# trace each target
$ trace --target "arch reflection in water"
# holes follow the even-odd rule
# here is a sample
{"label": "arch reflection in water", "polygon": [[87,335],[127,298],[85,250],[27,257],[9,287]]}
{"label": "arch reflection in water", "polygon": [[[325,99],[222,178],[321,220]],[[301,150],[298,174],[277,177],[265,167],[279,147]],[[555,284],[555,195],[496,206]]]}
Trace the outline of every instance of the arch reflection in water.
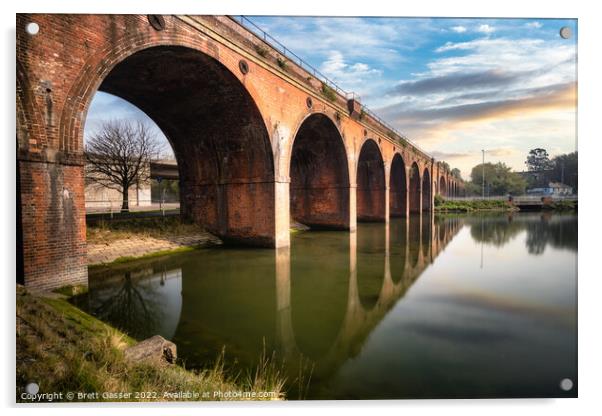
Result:
{"label": "arch reflection in water", "polygon": [[[356,233],[345,234],[324,232],[319,236],[320,245],[314,241],[315,233],[296,236],[293,240],[292,250],[281,249],[277,255],[277,278],[279,296],[283,299],[291,299],[290,307],[285,306],[287,301],[278,302],[280,343],[279,348],[289,363],[299,363],[301,357],[308,357],[314,364],[312,394],[319,395],[320,386],[326,384],[347,360],[358,355],[371,332],[417,279],[431,260],[430,256],[421,256],[413,266],[406,261],[411,243],[419,246],[420,241],[429,240],[428,247],[443,248],[442,242],[434,242],[430,232],[421,238],[421,227],[414,227],[416,233],[408,241],[408,219],[394,220],[388,225],[372,223],[359,225]],[[299,367],[292,364],[289,369],[293,376]],[[435,224],[431,222],[424,230],[431,230]],[[348,259],[349,268],[340,267]],[[444,228],[450,223],[441,223],[437,226]],[[339,249],[348,246],[348,254]],[[346,270],[348,274],[344,275],[340,270]],[[325,250],[326,246],[336,249]],[[324,266],[324,257],[328,263]],[[287,267],[287,260],[292,267]]]}
{"label": "arch reflection in water", "polygon": [[356,232],[319,231],[294,234],[292,248],[275,250],[235,249],[211,249],[159,259],[90,274],[90,292],[77,300],[79,305],[136,338],[141,339],[159,334],[176,342],[180,356],[189,368],[202,367],[214,361],[225,346],[227,363],[251,367],[260,356],[264,347],[269,351],[274,350],[287,359],[289,369],[294,372],[301,357],[315,362],[315,379],[323,379],[334,372],[347,359],[357,354],[371,331],[420,274],[430,259],[422,254],[419,243],[432,239],[430,233],[421,237],[421,230],[429,230],[432,225],[421,225],[420,217],[394,219],[389,225],[381,223],[362,223]]}

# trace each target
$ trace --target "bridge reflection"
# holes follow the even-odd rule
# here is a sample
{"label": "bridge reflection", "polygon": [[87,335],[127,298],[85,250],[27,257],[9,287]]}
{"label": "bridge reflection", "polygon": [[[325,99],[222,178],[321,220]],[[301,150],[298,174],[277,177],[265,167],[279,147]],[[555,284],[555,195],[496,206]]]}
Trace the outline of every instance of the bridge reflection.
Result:
{"label": "bridge reflection", "polygon": [[[276,253],[277,335],[277,349],[289,365],[288,370],[295,375],[299,368],[289,364],[302,363],[300,357],[309,358],[314,364],[314,377],[323,378],[335,371],[348,359],[357,355],[372,331],[455,236],[464,223],[458,219],[435,220],[434,216],[412,216],[409,220],[391,221],[390,225],[380,224],[365,224],[357,232],[346,235],[349,263],[347,285],[339,285],[324,293],[321,287],[315,285],[313,279],[307,279],[297,259],[306,259],[314,247],[295,240],[291,248],[282,248]],[[380,263],[374,260],[375,254],[381,258]],[[327,269],[321,279],[329,275]]]}
{"label": "bridge reflection", "polygon": [[224,249],[206,250],[147,263],[134,269],[114,270],[91,276],[89,294],[77,301],[81,307],[139,339],[159,334],[174,341],[188,368],[200,367],[213,360],[225,346],[227,360],[234,360],[243,365],[252,366],[261,353],[264,346],[286,360],[288,370],[296,374],[301,357],[315,364],[314,377],[323,377],[330,374],[349,358],[358,354],[370,333],[449,243],[463,225],[463,221],[453,218],[441,220],[431,215],[418,215],[393,220],[389,223],[362,223],[356,232],[346,233],[327,231],[296,234],[291,248],[282,248],[275,251],[257,249],[251,257],[248,250]]}
{"label": "bridge reflection", "polygon": [[198,251],[111,270],[98,276],[92,273],[89,296],[79,300],[81,306],[140,340],[158,333],[174,341],[188,369],[208,366],[225,349],[226,365],[235,364],[237,369],[253,368],[264,349],[285,361],[289,380],[294,380],[302,368],[313,365],[312,386],[325,386],[341,374],[342,367],[365,349],[370,355],[368,339],[382,337],[390,321],[383,322],[391,310],[400,302],[431,264],[439,260],[443,266],[449,258],[439,258],[462,229],[462,235],[456,242],[475,248],[474,242],[499,247],[512,242],[524,244],[531,254],[540,254],[550,248],[576,251],[576,217],[536,213],[512,215],[444,216],[421,215],[392,220],[389,224],[379,223],[361,224],[355,232],[320,231],[294,234],[292,247],[275,250],[214,249]]}

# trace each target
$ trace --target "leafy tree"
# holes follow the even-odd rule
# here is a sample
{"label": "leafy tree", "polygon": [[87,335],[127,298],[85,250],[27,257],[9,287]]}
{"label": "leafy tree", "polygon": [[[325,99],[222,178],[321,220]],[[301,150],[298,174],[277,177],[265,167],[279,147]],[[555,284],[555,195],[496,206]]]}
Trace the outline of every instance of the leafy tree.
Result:
{"label": "leafy tree", "polygon": [[482,190],[481,186],[474,183],[470,181],[464,183],[466,195],[471,196],[477,195],[481,195],[482,191]]}
{"label": "leafy tree", "polygon": [[129,198],[128,194],[129,188],[136,184],[148,181],[150,177],[150,161],[160,155],[164,146],[159,142],[148,126],[141,122],[131,122],[124,120],[114,120],[101,123],[100,127],[87,141],[85,146],[86,168],[86,180],[97,183],[105,187],[118,190],[123,195],[122,211],[129,211]]}
{"label": "leafy tree", "polygon": [[553,168],[553,164],[546,150],[542,148],[538,148],[530,150],[529,154],[525,163],[529,171],[539,171],[548,170]]}
{"label": "leafy tree", "polygon": [[446,171],[449,171],[450,170],[450,166],[447,162],[443,161],[441,161],[440,164],[442,168]]}
{"label": "leafy tree", "polygon": [[573,153],[558,155],[552,159],[553,167],[553,171],[551,176],[553,181],[557,182],[561,182],[573,187],[574,191],[577,191],[578,183],[578,152],[571,152]]}
{"label": "leafy tree", "polygon": [[483,166],[485,171],[485,184],[486,194],[491,195],[504,195],[511,194],[515,195],[524,193],[526,186],[526,181],[519,175],[511,171],[511,168],[500,162],[496,163],[488,163],[476,165],[471,172],[471,180],[472,186],[469,188],[474,192],[475,188],[480,190],[475,193],[479,194],[483,183]]}
{"label": "leafy tree", "polygon": [[470,232],[474,241],[486,243],[498,247],[502,247],[503,246],[512,240],[521,232],[525,230],[525,224],[518,221],[513,221],[511,217],[495,217],[484,220],[482,217],[480,221],[474,221],[471,223]]}
{"label": "leafy tree", "polygon": [[460,180],[462,180],[461,173],[461,171],[457,168],[453,168],[451,171],[451,175],[456,178]]}

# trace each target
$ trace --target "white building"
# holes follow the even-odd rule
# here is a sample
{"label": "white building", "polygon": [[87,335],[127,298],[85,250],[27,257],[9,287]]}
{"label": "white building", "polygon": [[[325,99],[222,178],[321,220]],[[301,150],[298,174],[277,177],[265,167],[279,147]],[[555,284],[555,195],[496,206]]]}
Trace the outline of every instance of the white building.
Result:
{"label": "white building", "polygon": [[549,182],[548,187],[533,188],[526,190],[527,194],[537,195],[552,196],[565,196],[573,194],[573,188],[565,184],[557,182]]}

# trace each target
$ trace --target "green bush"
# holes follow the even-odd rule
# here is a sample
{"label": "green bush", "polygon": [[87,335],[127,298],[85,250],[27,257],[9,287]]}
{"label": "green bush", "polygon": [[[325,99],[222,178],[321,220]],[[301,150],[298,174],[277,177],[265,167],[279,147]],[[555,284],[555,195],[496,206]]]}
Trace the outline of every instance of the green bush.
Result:
{"label": "green bush", "polygon": [[324,83],[322,83],[321,93],[330,101],[332,102],[336,101],[336,97],[337,97],[336,93],[331,87]]}
{"label": "green bush", "polygon": [[[558,211],[569,211],[574,210],[576,209],[576,205],[575,201],[561,200],[557,201],[556,201],[549,205],[548,209],[550,209]],[[545,204],[543,208],[546,208]]]}
{"label": "green bush", "polygon": [[446,200],[438,195],[435,198],[435,210],[442,212],[467,212],[485,210],[499,210],[504,211],[517,209],[507,203],[506,199],[490,200]]}
{"label": "green bush", "polygon": [[287,61],[285,59],[278,57],[277,59],[277,63],[280,68],[284,70],[286,70],[287,66]]}
{"label": "green bush", "polygon": [[265,58],[268,54],[268,50],[265,48],[259,45],[258,44],[255,48],[255,50],[260,56]]}

